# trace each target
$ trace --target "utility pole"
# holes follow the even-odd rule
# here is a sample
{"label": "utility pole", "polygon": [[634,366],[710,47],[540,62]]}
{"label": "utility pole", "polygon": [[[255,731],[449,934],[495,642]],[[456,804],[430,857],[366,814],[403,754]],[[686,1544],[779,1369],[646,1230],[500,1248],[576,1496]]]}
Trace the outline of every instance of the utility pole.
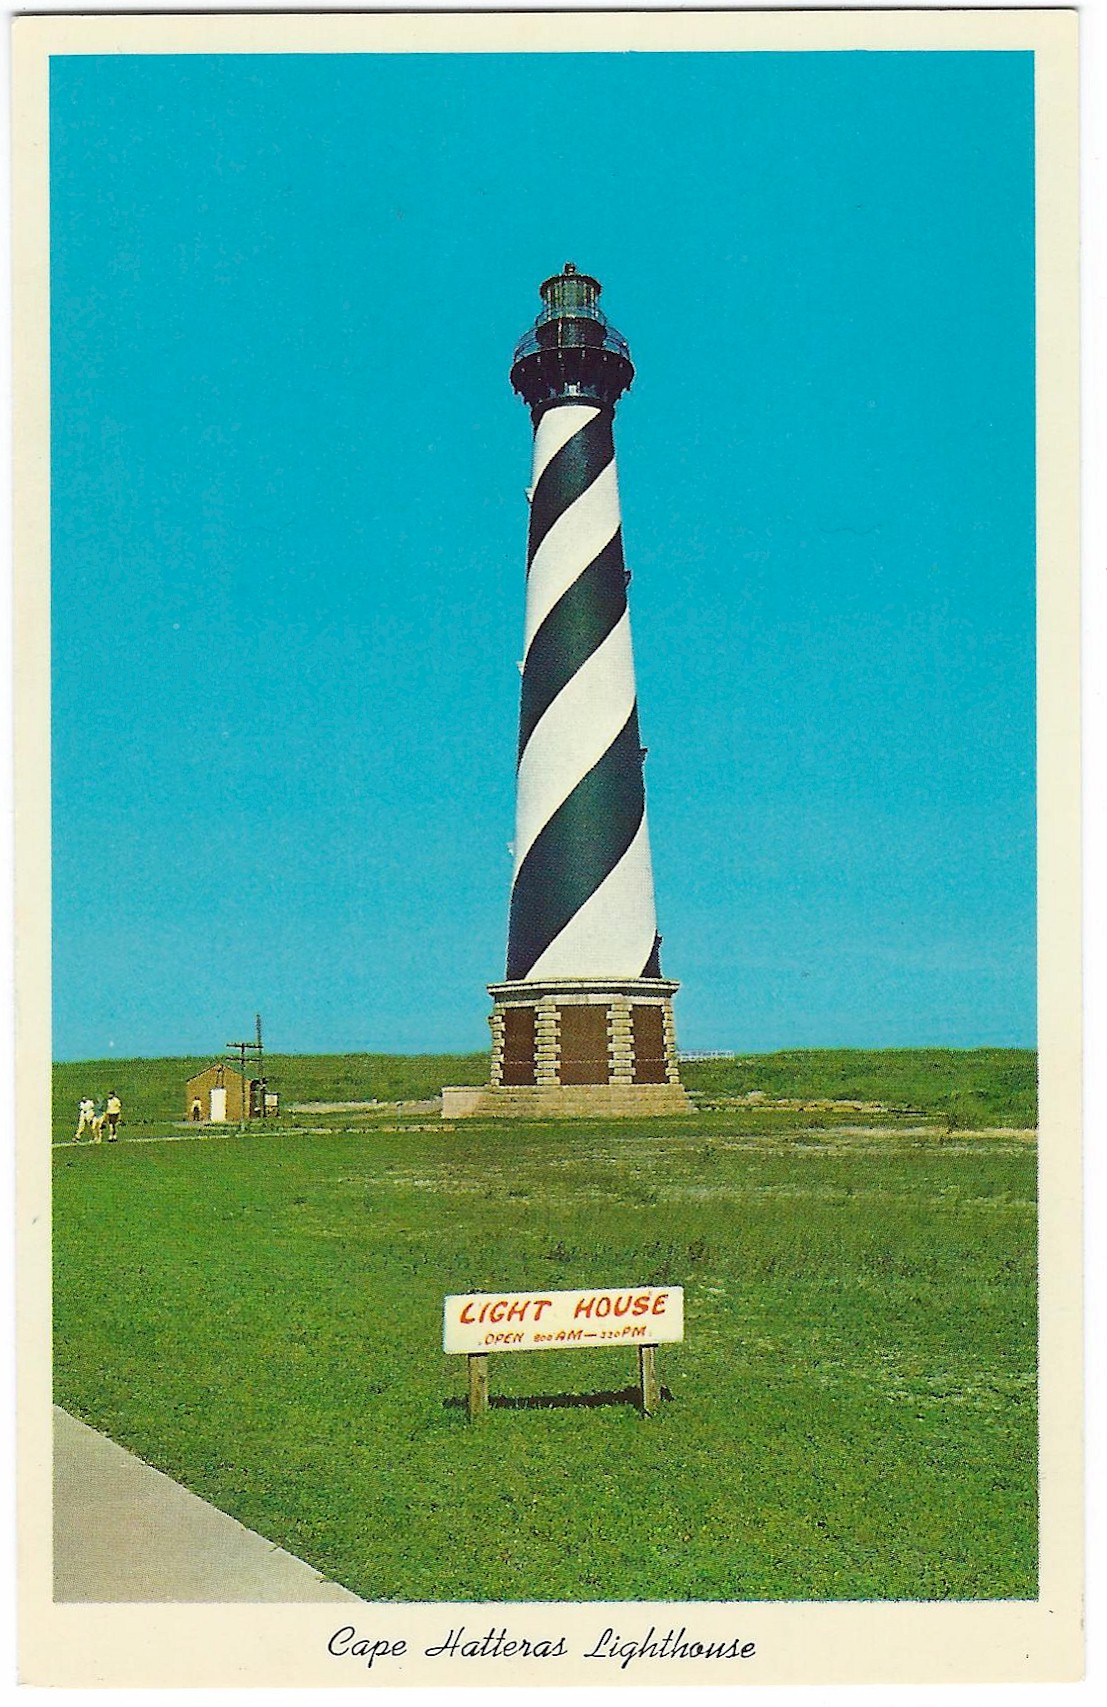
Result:
{"label": "utility pole", "polygon": [[262,1023],[260,1013],[256,1013],[256,1051],[260,1104],[260,1116],[263,1120],[267,1118],[266,1095],[267,1088],[263,1068]]}
{"label": "utility pole", "polygon": [[[261,1079],[262,1045],[261,1016],[256,1013],[256,1034],[254,1039],[228,1042],[225,1046],[226,1050],[237,1051],[239,1055],[242,1086],[242,1102],[239,1126],[239,1131],[244,1131],[249,1117],[249,1082],[247,1078],[247,1051],[255,1056],[259,1083]],[[262,1111],[264,1115],[264,1089],[262,1089]]]}

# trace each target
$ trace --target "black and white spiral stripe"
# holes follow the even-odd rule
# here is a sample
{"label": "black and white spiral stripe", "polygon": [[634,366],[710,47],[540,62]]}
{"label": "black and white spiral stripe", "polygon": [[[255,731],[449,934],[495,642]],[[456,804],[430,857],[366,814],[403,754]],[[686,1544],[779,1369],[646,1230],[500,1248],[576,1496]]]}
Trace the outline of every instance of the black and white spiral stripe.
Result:
{"label": "black and white spiral stripe", "polygon": [[517,793],[515,860],[511,902],[507,973],[509,979],[658,976],[655,914],[610,408],[569,402],[545,409],[535,430]]}

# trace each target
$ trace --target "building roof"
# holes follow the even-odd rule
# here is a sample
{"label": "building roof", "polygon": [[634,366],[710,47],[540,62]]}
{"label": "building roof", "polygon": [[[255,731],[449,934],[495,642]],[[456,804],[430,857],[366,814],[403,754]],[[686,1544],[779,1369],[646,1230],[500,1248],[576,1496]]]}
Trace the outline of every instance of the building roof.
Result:
{"label": "building roof", "polygon": [[189,1086],[205,1078],[210,1074],[217,1072],[222,1069],[225,1079],[234,1079],[242,1083],[246,1082],[240,1070],[232,1066],[217,1061],[189,1077],[185,1083]]}

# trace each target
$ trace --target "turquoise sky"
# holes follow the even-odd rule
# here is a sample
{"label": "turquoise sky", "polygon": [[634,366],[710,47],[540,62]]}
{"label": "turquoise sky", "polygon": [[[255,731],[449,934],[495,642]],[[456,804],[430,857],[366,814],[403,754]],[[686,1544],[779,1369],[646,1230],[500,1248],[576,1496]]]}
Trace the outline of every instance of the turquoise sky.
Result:
{"label": "turquoise sky", "polygon": [[531,423],[506,381],[513,345],[538,309],[537,283],[569,258],[601,277],[609,317],[628,338],[639,374],[616,428],[664,971],[683,982],[676,1012],[683,1046],[750,1051],[797,1045],[1030,1044],[1035,1040],[1034,821],[1033,63],[1025,53],[804,53],[711,55],[62,57],[52,60],[52,197],[55,1044],[59,1058],[219,1050],[261,1011],[272,1048],[436,1050],[485,1046],[486,982],[503,974],[509,878]]}

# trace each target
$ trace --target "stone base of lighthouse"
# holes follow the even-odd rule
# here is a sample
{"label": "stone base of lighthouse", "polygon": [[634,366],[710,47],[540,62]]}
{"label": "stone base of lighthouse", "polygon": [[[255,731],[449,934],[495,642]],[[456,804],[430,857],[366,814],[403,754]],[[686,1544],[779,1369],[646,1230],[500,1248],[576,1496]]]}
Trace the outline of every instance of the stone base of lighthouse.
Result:
{"label": "stone base of lighthouse", "polygon": [[483,1087],[446,1087],[443,1092],[443,1118],[488,1117],[535,1118],[653,1115],[689,1112],[692,1106],[679,1079],[672,998],[680,985],[666,979],[576,979],[508,982],[488,986],[493,999],[491,1083]]}

